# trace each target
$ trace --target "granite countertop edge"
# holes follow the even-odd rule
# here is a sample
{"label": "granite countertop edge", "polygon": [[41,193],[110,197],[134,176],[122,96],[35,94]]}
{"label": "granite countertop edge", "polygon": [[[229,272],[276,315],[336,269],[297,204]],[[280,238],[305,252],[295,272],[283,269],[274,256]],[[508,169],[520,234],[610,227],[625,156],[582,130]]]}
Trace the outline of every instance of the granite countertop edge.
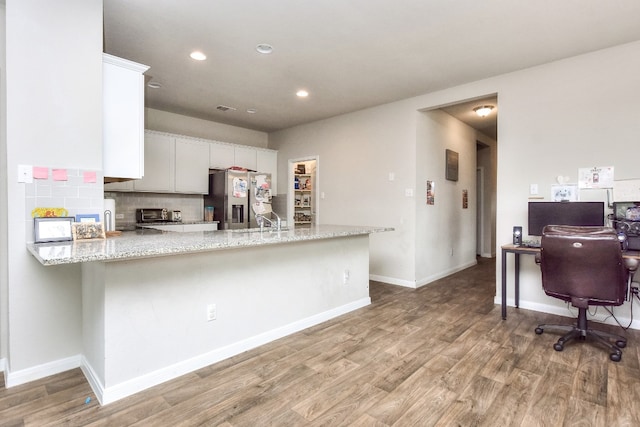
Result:
{"label": "granite countertop edge", "polygon": [[391,231],[395,229],[387,227],[330,225],[322,225],[308,228],[291,228],[281,231],[231,230],[189,232],[176,232],[142,229],[135,231],[123,232],[121,236],[85,241],[73,241],[27,244],[27,249],[42,265],[47,266],[92,262],[123,261],[144,258],[185,254],[201,252],[289,243],[354,236]]}

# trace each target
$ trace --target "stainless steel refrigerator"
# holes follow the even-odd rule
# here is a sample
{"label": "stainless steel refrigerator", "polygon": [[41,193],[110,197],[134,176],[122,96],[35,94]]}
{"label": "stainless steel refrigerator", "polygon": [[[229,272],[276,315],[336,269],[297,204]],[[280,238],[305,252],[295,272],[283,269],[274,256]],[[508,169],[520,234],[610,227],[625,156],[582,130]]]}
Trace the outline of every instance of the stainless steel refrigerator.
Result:
{"label": "stainless steel refrigerator", "polygon": [[258,227],[255,217],[254,211],[271,213],[271,177],[270,173],[251,172],[232,170],[210,170],[209,177],[209,194],[204,197],[204,207],[214,207],[214,221],[218,221],[218,229],[238,229]]}

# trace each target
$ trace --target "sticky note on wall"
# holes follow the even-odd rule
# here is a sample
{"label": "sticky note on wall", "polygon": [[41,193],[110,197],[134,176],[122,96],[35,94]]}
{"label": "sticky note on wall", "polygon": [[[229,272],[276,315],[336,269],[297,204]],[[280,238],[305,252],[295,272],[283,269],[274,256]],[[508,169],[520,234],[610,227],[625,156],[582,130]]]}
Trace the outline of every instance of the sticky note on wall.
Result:
{"label": "sticky note on wall", "polygon": [[52,172],[53,180],[56,181],[67,181],[67,170],[65,169],[53,169]]}

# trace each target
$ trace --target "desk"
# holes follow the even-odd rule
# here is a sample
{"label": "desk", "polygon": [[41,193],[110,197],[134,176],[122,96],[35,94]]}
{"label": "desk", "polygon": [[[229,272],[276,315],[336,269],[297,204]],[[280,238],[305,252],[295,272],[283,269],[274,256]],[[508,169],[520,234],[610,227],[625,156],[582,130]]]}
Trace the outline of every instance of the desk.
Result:
{"label": "desk", "polygon": [[[515,299],[515,305],[517,309],[519,306],[519,281],[520,259],[520,255],[534,255],[540,252],[540,248],[524,247],[512,244],[502,245],[501,273],[502,273],[501,281],[502,293],[501,299],[502,307],[502,320],[506,319],[507,315],[507,279],[506,275],[507,265],[507,253],[513,253],[515,257],[514,273]],[[623,254],[623,258],[627,258],[640,259],[640,251],[625,251]]]}

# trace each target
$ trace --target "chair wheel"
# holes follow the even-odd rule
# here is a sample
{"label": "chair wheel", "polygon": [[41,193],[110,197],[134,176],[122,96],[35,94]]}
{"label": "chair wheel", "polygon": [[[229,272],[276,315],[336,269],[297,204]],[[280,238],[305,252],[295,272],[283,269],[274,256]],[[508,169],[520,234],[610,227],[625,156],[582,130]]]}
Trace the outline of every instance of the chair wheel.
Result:
{"label": "chair wheel", "polygon": [[535,329],[535,333],[539,335],[543,333],[543,329],[539,327],[538,327],[536,328]]}
{"label": "chair wheel", "polygon": [[554,349],[557,351],[563,351],[564,346],[562,345],[564,344],[556,343],[554,345]]}
{"label": "chair wheel", "polygon": [[621,359],[621,354],[615,353],[611,353],[610,355],[610,359],[615,362],[619,362]]}
{"label": "chair wheel", "polygon": [[615,342],[617,347],[622,348],[626,347],[626,341],[619,340]]}

